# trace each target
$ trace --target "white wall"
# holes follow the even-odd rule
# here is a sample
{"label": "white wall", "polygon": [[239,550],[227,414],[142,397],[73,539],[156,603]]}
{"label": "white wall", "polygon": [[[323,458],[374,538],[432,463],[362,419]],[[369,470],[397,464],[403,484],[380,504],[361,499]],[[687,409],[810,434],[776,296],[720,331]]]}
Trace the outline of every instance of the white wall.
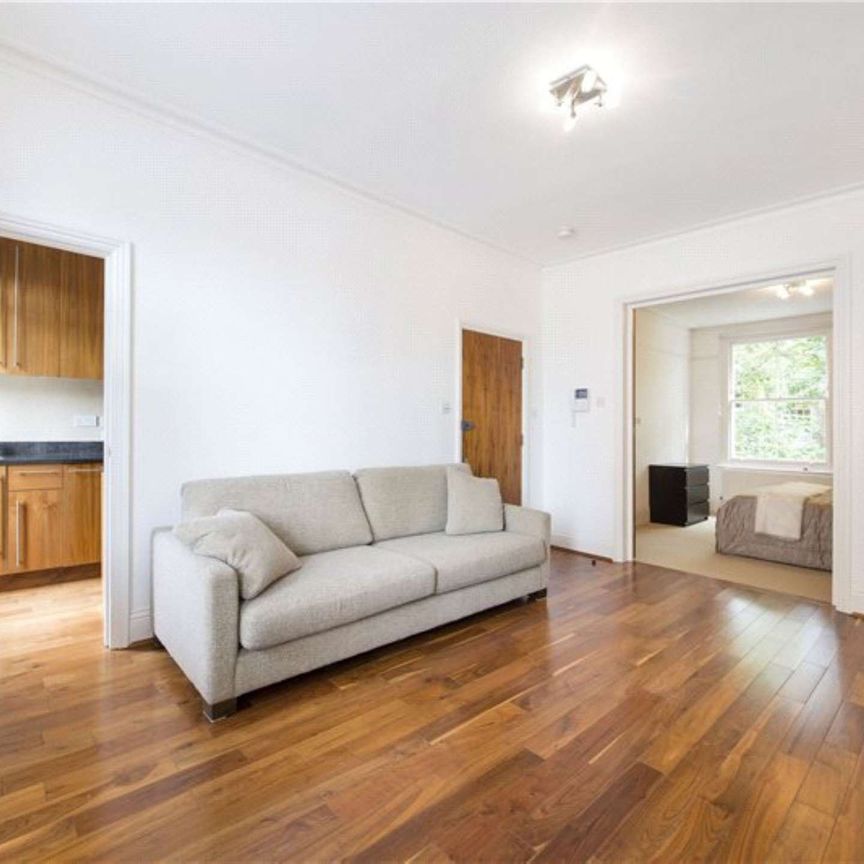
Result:
{"label": "white wall", "polygon": [[[856,494],[843,501],[845,483],[854,490],[864,488],[864,353],[864,193],[860,191],[766,213],[546,270],[543,295],[544,503],[551,510],[557,539],[573,546],[620,558],[624,548],[624,331],[623,301],[722,285],[745,284],[758,279],[804,271],[831,262],[841,265],[834,299],[837,316],[840,286],[847,283],[852,296],[850,314],[837,321],[850,342],[847,366],[834,372],[849,385],[849,401],[839,407],[849,418],[836,431],[847,440],[848,465],[845,477],[835,476],[838,517],[845,514],[851,526],[864,524],[864,498]],[[851,560],[842,564],[851,573],[853,594],[837,601],[864,611],[864,533],[853,532]],[[570,425],[566,399],[575,379],[598,395],[594,408],[575,429]]]}
{"label": "white wall", "polygon": [[689,330],[662,315],[662,310],[638,309],[634,316],[634,457],[635,517],[637,526],[650,523],[648,466],[653,463],[685,462],[688,458],[689,405],[690,399],[689,370],[690,335]]}
{"label": "white wall", "polygon": [[[723,465],[727,460],[725,417],[728,381],[728,343],[736,339],[789,334],[816,329],[832,330],[832,314],[826,313],[706,328],[691,329],[690,388],[690,461],[708,463],[710,471],[711,513],[726,499],[746,489],[793,480],[801,480],[803,471],[768,471],[745,467]],[[831,474],[812,470],[806,473],[815,482],[831,484]]]}
{"label": "white wall", "polygon": [[[539,329],[539,270],[536,266],[268,159],[69,87],[65,83],[10,65],[0,77],[3,134],[0,140],[0,202],[8,214],[132,242],[134,263],[133,448],[133,616],[138,636],[144,635],[150,602],[150,536],[155,527],[172,523],[179,514],[179,484],[191,478],[380,465],[440,462],[454,458],[456,319],[535,337]],[[528,428],[529,453],[537,455],[536,422]],[[529,410],[535,415],[538,390],[529,386]],[[452,402],[454,414],[442,414],[442,401]],[[529,376],[535,366],[528,344]]]}
{"label": "white wall", "polygon": [[82,415],[97,415],[101,421],[103,398],[102,382],[97,381],[47,378],[37,378],[0,375],[0,441],[77,441],[102,439],[102,427],[77,427],[73,425],[74,417]]}

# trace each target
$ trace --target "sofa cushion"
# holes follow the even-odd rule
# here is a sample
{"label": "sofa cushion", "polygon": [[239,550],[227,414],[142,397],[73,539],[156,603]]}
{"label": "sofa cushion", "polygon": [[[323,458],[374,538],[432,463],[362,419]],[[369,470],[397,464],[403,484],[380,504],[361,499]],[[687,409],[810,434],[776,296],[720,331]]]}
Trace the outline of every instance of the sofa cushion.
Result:
{"label": "sofa cushion", "polygon": [[445,531],[449,535],[458,535],[502,531],[504,527],[504,509],[498,480],[494,478],[479,478],[470,476],[447,467],[447,519]]}
{"label": "sofa cushion", "polygon": [[546,552],[542,539],[505,532],[454,536],[440,533],[388,540],[371,547],[384,549],[415,557],[432,565],[437,570],[436,593],[441,594],[500,577],[539,565],[545,560]]}
{"label": "sofa cushion", "polygon": [[245,510],[257,516],[296,554],[303,555],[371,543],[372,536],[354,479],[348,471],[328,472],[204,480],[185,483],[181,492],[183,521],[217,514],[220,509]]}
{"label": "sofa cushion", "polygon": [[[446,465],[360,469],[355,475],[369,523],[376,541],[406,536],[443,531],[447,520],[447,494]],[[458,469],[470,473],[468,465],[455,465]]]}
{"label": "sofa cushion", "polygon": [[196,554],[217,559],[231,566],[238,574],[242,599],[252,599],[274,582],[299,568],[302,563],[294,554],[267,526],[250,512],[222,509],[214,516],[203,517],[179,524],[174,529],[174,534]]}
{"label": "sofa cushion", "polygon": [[331,629],[431,595],[435,587],[435,571],[431,565],[418,559],[375,547],[362,546],[314,554],[303,558],[303,566],[289,578],[275,583],[255,598],[242,604],[240,612],[240,644],[250,650],[264,649],[315,633]]}

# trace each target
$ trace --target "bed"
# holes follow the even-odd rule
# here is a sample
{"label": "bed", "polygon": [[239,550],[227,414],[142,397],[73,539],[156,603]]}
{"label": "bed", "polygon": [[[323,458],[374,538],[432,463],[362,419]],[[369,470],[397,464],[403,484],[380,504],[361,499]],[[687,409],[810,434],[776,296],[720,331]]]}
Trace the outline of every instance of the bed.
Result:
{"label": "bed", "polygon": [[800,516],[800,538],[794,539],[757,531],[757,500],[760,494],[770,494],[781,487],[766,487],[737,494],[719,508],[716,518],[716,549],[719,553],[743,556],[828,571],[832,569],[833,490],[825,487],[814,487],[814,493],[803,499],[803,509]]}

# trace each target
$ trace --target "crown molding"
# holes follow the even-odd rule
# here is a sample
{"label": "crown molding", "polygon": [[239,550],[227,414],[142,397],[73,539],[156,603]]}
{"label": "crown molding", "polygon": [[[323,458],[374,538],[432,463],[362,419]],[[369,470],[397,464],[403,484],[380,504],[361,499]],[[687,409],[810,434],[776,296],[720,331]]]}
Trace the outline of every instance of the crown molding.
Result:
{"label": "crown molding", "polygon": [[786,200],[759,208],[753,208],[713,220],[709,220],[685,227],[655,234],[629,242],[605,247],[576,256],[555,264],[541,265],[544,273],[563,270],[576,263],[592,259],[659,244],[672,239],[694,235],[740,222],[757,221],[784,211],[802,210],[821,205],[831,200],[852,197],[864,191],[864,181]]}
{"label": "crown molding", "polygon": [[481,246],[541,269],[542,263],[526,255],[469,232],[444,220],[348,182],[333,174],[300,161],[285,151],[235,132],[226,127],[208,122],[197,116],[164,102],[147,99],[140,94],[70,65],[60,64],[35,52],[25,51],[6,41],[0,40],[0,63],[54,81],[114,107],[128,111],[148,120],[223,147],[241,155],[254,158],[279,169],[312,177],[336,191],[386,210],[407,216]]}

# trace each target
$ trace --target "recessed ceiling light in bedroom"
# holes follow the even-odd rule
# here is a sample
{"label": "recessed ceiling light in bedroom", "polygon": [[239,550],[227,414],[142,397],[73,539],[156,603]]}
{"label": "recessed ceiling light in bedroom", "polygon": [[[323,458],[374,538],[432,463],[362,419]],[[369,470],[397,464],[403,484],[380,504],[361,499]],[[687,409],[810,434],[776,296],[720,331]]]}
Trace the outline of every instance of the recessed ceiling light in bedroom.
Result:
{"label": "recessed ceiling light in bedroom", "polygon": [[557,106],[566,112],[566,117],[564,123],[565,130],[569,131],[575,124],[578,106],[592,102],[598,107],[602,107],[607,89],[606,83],[592,66],[585,65],[557,79],[549,84],[549,91],[555,100]]}
{"label": "recessed ceiling light in bedroom", "polygon": [[576,236],[576,231],[573,227],[569,226],[563,226],[558,230],[557,235],[558,239],[564,240],[572,238]]}

